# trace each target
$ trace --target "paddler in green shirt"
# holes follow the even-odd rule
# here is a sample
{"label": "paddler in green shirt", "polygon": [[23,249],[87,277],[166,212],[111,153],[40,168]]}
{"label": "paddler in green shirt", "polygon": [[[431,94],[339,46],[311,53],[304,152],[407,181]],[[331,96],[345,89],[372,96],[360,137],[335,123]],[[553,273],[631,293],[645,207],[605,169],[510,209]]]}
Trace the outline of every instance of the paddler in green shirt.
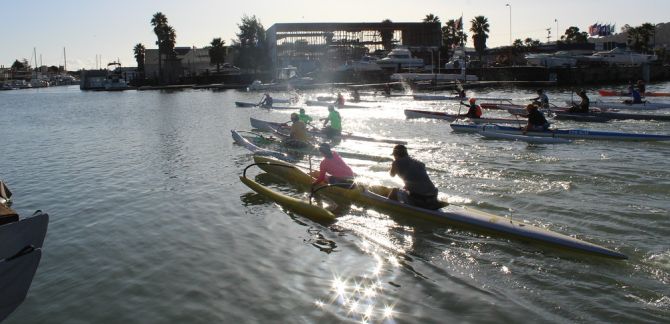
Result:
{"label": "paddler in green shirt", "polygon": [[298,116],[300,121],[301,121],[306,124],[306,125],[311,123],[313,119],[312,118],[312,117],[306,114],[304,108],[300,108]]}
{"label": "paddler in green shirt", "polygon": [[[324,121],[323,126],[323,132],[329,137],[333,137],[341,134],[342,127],[341,124],[341,117],[339,113],[335,109],[334,105],[329,105],[328,108],[329,113],[328,118],[320,119]],[[330,125],[326,125],[330,122]]]}

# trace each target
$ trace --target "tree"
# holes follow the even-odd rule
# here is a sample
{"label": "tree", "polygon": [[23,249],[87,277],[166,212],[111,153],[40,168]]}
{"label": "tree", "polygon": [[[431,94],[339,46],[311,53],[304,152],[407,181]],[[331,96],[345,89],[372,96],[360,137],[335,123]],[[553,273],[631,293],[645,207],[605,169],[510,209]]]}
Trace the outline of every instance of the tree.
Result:
{"label": "tree", "polygon": [[259,68],[267,67],[269,62],[269,54],[267,50],[266,39],[266,32],[261,22],[254,16],[250,16],[244,15],[240,24],[238,23],[239,33],[236,32],[237,40],[233,40],[233,45],[238,51],[235,60],[235,64],[240,67],[244,68],[257,70]]}
{"label": "tree", "polygon": [[220,65],[225,62],[226,52],[226,48],[224,47],[225,43],[221,38],[214,38],[210,44],[211,46],[208,51],[210,59],[210,63],[216,64],[217,69],[217,73],[220,72]]}
{"label": "tree", "polygon": [[382,26],[382,27],[379,31],[382,44],[385,50],[391,50],[392,46],[393,36],[393,31],[392,22],[390,19],[386,19],[381,22]]}
{"label": "tree", "polygon": [[30,67],[26,59],[24,59],[21,61],[19,61],[18,59],[12,64],[11,69],[15,71],[16,71],[29,69]]}
{"label": "tree", "polygon": [[524,42],[520,39],[515,39],[512,45],[513,47],[518,49],[519,48],[520,48],[524,46]]}
{"label": "tree", "polygon": [[461,27],[460,29],[461,21],[460,19],[458,20],[449,20],[442,29],[442,42],[444,47],[450,49],[463,43],[467,42],[467,34],[465,34]]}
{"label": "tree", "polygon": [[627,38],[627,43],[633,50],[643,52],[650,52],[653,48],[653,46],[649,46],[649,42],[651,38],[655,33],[655,26],[649,23],[645,23],[640,26],[636,27],[624,26],[628,35]]}
{"label": "tree", "polygon": [[423,22],[428,23],[440,23],[440,19],[439,17],[434,15],[431,13],[432,14],[427,14],[423,20]]}
{"label": "tree", "polygon": [[561,40],[563,40],[567,43],[587,43],[588,35],[586,32],[580,32],[579,28],[574,26],[572,26],[565,30],[565,35],[561,36]]}
{"label": "tree", "polygon": [[471,20],[471,26],[470,30],[473,34],[472,38],[474,43],[475,49],[478,52],[480,61],[486,48],[486,41],[488,37],[489,30],[489,26],[488,19],[483,16],[477,16]]}
{"label": "tree", "polygon": [[156,12],[153,16],[151,20],[151,24],[154,28],[153,30],[157,37],[156,45],[158,46],[158,61],[159,79],[162,80],[162,57],[163,50],[162,46],[164,43],[164,41],[167,23],[167,17],[160,12]]}
{"label": "tree", "polygon": [[145,68],[144,66],[145,64],[145,52],[146,50],[143,44],[139,43],[138,42],[133,49],[135,58],[137,63],[139,73],[140,72],[144,72]]}
{"label": "tree", "polygon": [[538,40],[533,40],[533,39],[529,37],[530,38],[526,38],[523,42],[526,47],[530,49],[533,49],[539,47],[541,44],[542,43]]}

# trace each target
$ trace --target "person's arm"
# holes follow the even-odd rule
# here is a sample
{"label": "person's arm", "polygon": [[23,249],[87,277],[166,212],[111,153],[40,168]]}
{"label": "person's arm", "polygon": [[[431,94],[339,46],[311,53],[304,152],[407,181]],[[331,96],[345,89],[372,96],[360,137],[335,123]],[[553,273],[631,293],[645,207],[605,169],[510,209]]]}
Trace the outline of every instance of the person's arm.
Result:
{"label": "person's arm", "polygon": [[395,161],[392,164],[392,165],[389,172],[390,176],[393,177],[397,174],[397,167]]}
{"label": "person's arm", "polygon": [[314,185],[322,182],[325,180],[326,176],[325,159],[321,161],[319,171],[319,175],[316,180],[312,183]]}

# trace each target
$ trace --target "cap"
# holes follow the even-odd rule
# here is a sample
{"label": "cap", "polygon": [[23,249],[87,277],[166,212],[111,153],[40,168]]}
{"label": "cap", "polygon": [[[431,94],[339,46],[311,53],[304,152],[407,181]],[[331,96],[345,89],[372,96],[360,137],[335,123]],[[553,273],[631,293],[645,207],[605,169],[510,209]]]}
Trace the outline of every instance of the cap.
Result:
{"label": "cap", "polygon": [[476,101],[476,99],[474,98],[470,98],[469,101],[471,103],[475,103]]}
{"label": "cap", "polygon": [[407,149],[404,145],[400,144],[399,144],[394,147],[392,155],[397,155],[402,157],[408,155],[407,150]]}
{"label": "cap", "polygon": [[298,114],[296,113],[291,113],[290,117],[292,121],[293,120],[298,120],[299,118]]}
{"label": "cap", "polygon": [[305,113],[305,109],[304,108],[300,108],[299,111],[301,113]]}
{"label": "cap", "polygon": [[325,153],[330,153],[331,149],[330,145],[327,143],[321,143],[319,146],[319,151]]}

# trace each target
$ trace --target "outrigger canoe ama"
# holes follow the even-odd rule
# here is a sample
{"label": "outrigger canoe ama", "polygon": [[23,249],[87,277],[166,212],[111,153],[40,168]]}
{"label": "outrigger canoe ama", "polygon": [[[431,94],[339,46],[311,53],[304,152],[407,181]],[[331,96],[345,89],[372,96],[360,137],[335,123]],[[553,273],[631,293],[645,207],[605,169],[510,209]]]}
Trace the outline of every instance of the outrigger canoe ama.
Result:
{"label": "outrigger canoe ama", "polygon": [[[413,218],[418,218],[452,226],[493,235],[514,238],[519,240],[590,255],[619,259],[627,259],[626,255],[604,247],[525,223],[466,207],[450,205],[437,210],[429,210],[405,204],[385,197],[391,188],[380,186],[367,187],[359,184],[350,189],[334,186],[329,186],[317,192],[337,201],[346,201],[359,204],[397,215]],[[291,183],[300,186],[304,189],[309,187],[314,178],[291,164],[267,157],[255,156],[254,160],[260,168],[269,173],[278,176]]]}

